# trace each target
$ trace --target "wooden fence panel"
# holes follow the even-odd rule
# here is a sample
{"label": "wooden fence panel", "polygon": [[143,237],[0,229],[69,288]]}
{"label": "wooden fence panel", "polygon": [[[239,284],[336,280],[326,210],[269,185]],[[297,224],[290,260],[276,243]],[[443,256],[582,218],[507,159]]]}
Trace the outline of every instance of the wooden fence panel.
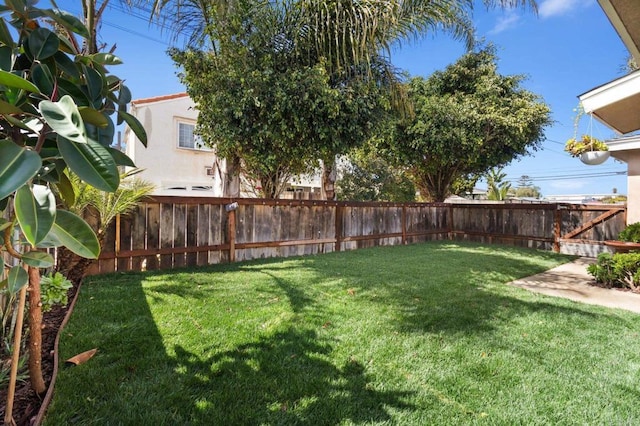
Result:
{"label": "wooden fence panel", "polygon": [[151,252],[151,254],[144,257],[143,261],[144,262],[147,270],[155,270],[160,268],[160,256],[157,254],[152,254],[157,252],[160,247],[160,228],[161,224],[160,211],[160,203],[148,203],[146,206],[146,239],[145,244],[147,251]]}
{"label": "wooden fence panel", "polygon": [[450,207],[443,205],[416,205],[405,208],[405,230],[407,243],[415,243],[446,238],[450,230],[448,222],[449,211]]}
{"label": "wooden fence panel", "polygon": [[[147,216],[147,204],[141,204],[126,218],[131,221],[132,230],[131,235],[131,250],[134,251],[142,250],[146,249],[146,232],[147,226],[146,222]],[[132,255],[131,259],[130,270],[142,270],[144,257],[139,256],[133,257]],[[144,267],[146,270],[146,261]]]}
{"label": "wooden fence panel", "polygon": [[[182,204],[175,204],[173,211],[173,231],[172,248],[186,248],[186,234],[187,228],[186,205]],[[185,259],[187,254],[183,252],[174,252],[173,257],[173,268],[184,267],[186,263]]]}
{"label": "wooden fence panel", "polygon": [[618,234],[625,228],[626,218],[626,208],[622,206],[613,206],[601,205],[596,206],[588,205],[586,206],[568,206],[560,211],[561,222],[559,243],[560,247],[560,252],[570,254],[594,257],[603,252],[612,252],[610,248],[604,245],[604,241],[617,239]]}
{"label": "wooden fence panel", "polygon": [[[116,227],[119,223],[120,232],[119,233],[119,242],[117,248],[117,252],[126,251],[131,251],[132,247],[132,216],[121,216],[116,219]],[[127,271],[131,270],[131,257],[122,257],[116,259],[118,271]]]}
{"label": "wooden fence panel", "polygon": [[476,205],[467,204],[453,207],[454,239],[474,241],[485,243],[496,243],[549,250],[553,248],[554,236],[555,204],[534,204],[530,205],[512,204],[492,204]]}
{"label": "wooden fence panel", "polygon": [[[186,247],[198,247],[198,240],[197,235],[200,228],[199,224],[198,205],[188,205],[186,208]],[[198,252],[188,252],[186,255],[186,266],[197,266]]]}
{"label": "wooden fence panel", "polygon": [[[234,200],[215,198],[154,197],[145,201],[130,215],[119,218],[117,233],[115,223],[108,230],[102,255],[94,268],[95,272],[162,269],[229,262],[232,243],[236,260],[313,254],[383,245],[407,244],[439,239],[464,240],[529,247],[574,253],[593,252],[585,249],[589,244],[603,246],[602,240],[614,239],[624,226],[626,208],[617,206],[575,206],[551,204],[496,204],[352,203],[305,200],[274,200],[240,199],[234,213],[230,213],[224,208]],[[230,214],[235,215],[235,233],[230,234]]]}
{"label": "wooden fence panel", "polygon": [[165,250],[166,249],[172,249],[174,239],[173,235],[174,227],[174,217],[173,213],[174,209],[174,204],[164,203],[160,205],[160,248],[163,252],[160,257],[160,269],[171,269],[173,266],[173,255],[171,250]]}

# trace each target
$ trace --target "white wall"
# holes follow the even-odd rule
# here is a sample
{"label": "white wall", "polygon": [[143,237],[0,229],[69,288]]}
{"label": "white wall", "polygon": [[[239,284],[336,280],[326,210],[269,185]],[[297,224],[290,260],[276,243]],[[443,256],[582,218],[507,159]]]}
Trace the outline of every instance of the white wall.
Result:
{"label": "white wall", "polygon": [[[195,125],[198,113],[192,100],[186,95],[174,95],[136,101],[132,103],[131,113],[137,117],[147,132],[148,142],[146,150],[142,144],[128,128],[125,132],[126,152],[138,167],[145,170],[138,176],[152,182],[156,187],[153,195],[200,196],[218,196],[215,183],[213,177],[206,174],[206,167],[212,167],[216,156],[210,151],[203,151],[178,147],[178,122],[182,121]],[[194,190],[198,186],[210,186],[214,189],[208,191]],[[186,190],[169,190],[168,187],[183,186]]]}
{"label": "white wall", "polygon": [[630,224],[640,222],[640,151],[634,150],[629,153],[626,160],[628,168],[627,183],[627,191],[628,195],[627,204],[627,224]]}

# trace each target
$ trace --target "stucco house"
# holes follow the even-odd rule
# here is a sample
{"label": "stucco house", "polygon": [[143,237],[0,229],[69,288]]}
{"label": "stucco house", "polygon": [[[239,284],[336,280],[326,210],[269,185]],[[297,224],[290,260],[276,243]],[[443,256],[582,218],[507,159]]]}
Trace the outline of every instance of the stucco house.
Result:
{"label": "stucco house", "polygon": [[[606,141],[612,157],[627,163],[628,171],[628,180],[627,223],[640,222],[640,135],[633,133],[640,130],[640,69],[627,75],[597,87],[579,96],[581,102],[585,112],[591,114],[601,122],[615,131],[620,137]],[[629,51],[636,64],[640,64],[640,3],[636,0],[598,0],[601,7]]]}
{"label": "stucco house", "polygon": [[[130,113],[141,122],[147,133],[148,143],[146,149],[130,129],[126,127],[124,138],[126,153],[143,172],[139,176],[153,183],[156,187],[154,195],[184,196],[188,197],[213,196],[222,196],[222,184],[220,168],[224,166],[211,149],[203,145],[198,137],[194,132],[198,116],[196,106],[187,93],[178,93],[131,101]],[[317,198],[320,194],[320,180],[301,177],[291,181],[283,198]],[[253,197],[256,193],[245,185],[241,190],[241,196]]]}

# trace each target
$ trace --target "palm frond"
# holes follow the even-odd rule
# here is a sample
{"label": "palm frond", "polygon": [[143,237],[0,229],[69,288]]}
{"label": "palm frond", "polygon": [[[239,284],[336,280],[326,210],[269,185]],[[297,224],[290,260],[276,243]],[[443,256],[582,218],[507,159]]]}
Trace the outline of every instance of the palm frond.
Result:
{"label": "palm frond", "polygon": [[105,192],[97,189],[89,185],[84,182],[74,174],[70,174],[70,180],[73,186],[76,197],[75,204],[68,208],[78,214],[85,217],[92,212],[97,214],[98,232],[102,234],[119,213],[121,215],[129,213],[134,210],[140,200],[151,193],[155,185],[134,176],[142,170],[133,168],[131,171],[126,172],[121,175],[121,184],[115,192]]}

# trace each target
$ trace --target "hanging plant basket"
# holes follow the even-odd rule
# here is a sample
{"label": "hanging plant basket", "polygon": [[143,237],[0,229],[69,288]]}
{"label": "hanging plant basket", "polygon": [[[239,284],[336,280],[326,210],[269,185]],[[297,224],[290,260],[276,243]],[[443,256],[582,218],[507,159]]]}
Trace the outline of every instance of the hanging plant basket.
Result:
{"label": "hanging plant basket", "polygon": [[579,154],[579,158],[584,164],[591,165],[597,165],[601,164],[607,160],[610,155],[610,151],[587,151]]}

